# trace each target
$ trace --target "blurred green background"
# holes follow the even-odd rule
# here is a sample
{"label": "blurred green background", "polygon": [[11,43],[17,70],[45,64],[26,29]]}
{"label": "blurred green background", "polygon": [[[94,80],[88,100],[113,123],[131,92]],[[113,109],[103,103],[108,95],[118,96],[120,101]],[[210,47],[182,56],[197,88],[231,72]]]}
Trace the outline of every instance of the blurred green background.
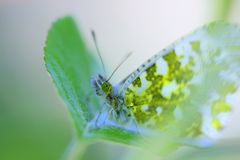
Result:
{"label": "blurred green background", "polygon": [[[118,1],[104,0],[100,1],[96,0],[44,0],[40,1],[34,0],[1,0],[0,3],[0,159],[3,160],[50,160],[61,159],[67,146],[70,143],[73,132],[70,116],[63,102],[57,94],[56,90],[52,81],[45,68],[43,60],[43,49],[47,34],[52,22],[58,18],[65,15],[73,15],[76,19],[90,47],[94,49],[90,34],[90,29],[95,29],[99,39],[100,47],[103,53],[103,57],[108,68],[109,73],[128,51],[134,51],[134,54],[119,71],[118,75],[113,78],[115,82],[127,75],[148,58],[162,48],[175,40],[205,23],[214,20],[223,19],[236,23],[240,23],[240,1],[226,0],[171,0],[167,1],[161,0],[151,0],[147,1],[141,0],[135,0],[131,1],[125,0]],[[100,142],[90,147],[84,155],[84,159],[123,159],[128,154],[132,154],[139,153],[137,149],[130,153],[123,146],[104,144]],[[224,131],[224,136],[228,138],[239,138],[240,133],[238,116],[240,112],[238,109],[233,115],[233,119],[228,130]]]}

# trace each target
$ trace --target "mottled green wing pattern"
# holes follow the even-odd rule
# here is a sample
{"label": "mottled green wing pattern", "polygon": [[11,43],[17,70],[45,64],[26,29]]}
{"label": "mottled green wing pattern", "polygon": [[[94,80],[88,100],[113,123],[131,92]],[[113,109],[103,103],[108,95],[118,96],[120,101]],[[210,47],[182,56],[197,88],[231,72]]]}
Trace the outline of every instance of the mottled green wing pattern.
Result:
{"label": "mottled green wing pattern", "polygon": [[201,135],[206,135],[213,138],[224,126],[226,122],[226,118],[231,110],[235,103],[239,82],[240,69],[239,65],[240,55],[240,29],[236,26],[231,25],[221,22],[217,22],[203,27],[192,34],[172,45],[150,59],[139,68],[125,81],[124,87],[124,97],[126,106],[130,109],[137,122],[142,126],[162,131],[168,130],[173,124],[175,125],[181,122],[187,125],[181,132],[184,136],[197,137]]}

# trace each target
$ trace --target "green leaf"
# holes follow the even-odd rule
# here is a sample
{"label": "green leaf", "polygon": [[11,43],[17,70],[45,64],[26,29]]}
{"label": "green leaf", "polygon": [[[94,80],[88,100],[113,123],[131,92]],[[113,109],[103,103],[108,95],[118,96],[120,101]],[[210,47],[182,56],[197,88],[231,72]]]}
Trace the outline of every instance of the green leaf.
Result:
{"label": "green leaf", "polygon": [[88,124],[92,123],[93,118],[98,114],[99,110],[99,103],[96,98],[96,96],[92,94],[92,88],[90,82],[91,78],[98,70],[98,64],[91,55],[87,47],[81,34],[78,30],[78,28],[73,18],[69,17],[65,17],[56,21],[53,25],[48,34],[45,50],[45,57],[44,57],[47,69],[51,76],[56,86],[59,93],[63,99],[67,106],[70,112],[75,124],[79,138],[102,139],[113,141],[121,143],[132,143],[136,135],[123,129],[112,127],[107,127],[103,128],[95,129],[88,131]]}
{"label": "green leaf", "polygon": [[92,76],[94,69],[94,64],[96,64],[92,56],[90,55],[88,50],[81,35],[78,31],[78,29],[74,21],[71,17],[67,17],[60,19],[55,23],[54,23],[48,34],[45,50],[45,57],[44,57],[46,65],[48,71],[51,75],[54,82],[57,87],[59,93],[62,97],[66,104],[73,118],[79,135],[82,135],[84,129],[86,125],[88,120],[92,119],[93,113],[91,109],[87,103],[87,98],[89,98],[90,87],[90,77]]}
{"label": "green leaf", "polygon": [[[230,16],[233,6],[234,8],[235,1],[233,0],[214,0],[210,2],[211,4],[209,9],[210,9],[213,15],[213,18],[216,20],[227,20]],[[208,1],[207,3],[209,3]]]}
{"label": "green leaf", "polygon": [[100,139],[104,140],[117,142],[120,143],[132,145],[136,146],[140,146],[140,143],[138,142],[138,138],[140,138],[138,133],[131,132],[123,129],[112,126],[110,128],[110,126],[108,127],[102,127],[101,129],[97,129],[93,130],[87,134],[86,133],[86,138],[92,139]]}

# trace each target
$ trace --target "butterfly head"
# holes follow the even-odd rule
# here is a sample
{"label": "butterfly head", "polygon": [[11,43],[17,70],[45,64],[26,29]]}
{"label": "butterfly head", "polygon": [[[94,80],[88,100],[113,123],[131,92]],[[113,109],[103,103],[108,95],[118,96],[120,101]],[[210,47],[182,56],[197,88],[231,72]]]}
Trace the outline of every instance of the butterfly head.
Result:
{"label": "butterfly head", "polygon": [[103,95],[107,96],[111,94],[112,94],[113,88],[112,84],[108,82],[106,78],[101,75],[98,75],[97,77],[93,79],[92,84],[95,90],[95,93],[99,96],[105,96]]}

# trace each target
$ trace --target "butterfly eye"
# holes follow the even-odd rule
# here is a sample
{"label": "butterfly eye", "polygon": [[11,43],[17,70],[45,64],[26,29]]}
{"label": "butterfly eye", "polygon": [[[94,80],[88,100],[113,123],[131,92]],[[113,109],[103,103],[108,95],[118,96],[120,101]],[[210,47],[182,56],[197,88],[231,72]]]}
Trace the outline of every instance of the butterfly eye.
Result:
{"label": "butterfly eye", "polygon": [[102,86],[102,89],[105,94],[108,95],[112,92],[112,85],[108,82],[104,82]]}

